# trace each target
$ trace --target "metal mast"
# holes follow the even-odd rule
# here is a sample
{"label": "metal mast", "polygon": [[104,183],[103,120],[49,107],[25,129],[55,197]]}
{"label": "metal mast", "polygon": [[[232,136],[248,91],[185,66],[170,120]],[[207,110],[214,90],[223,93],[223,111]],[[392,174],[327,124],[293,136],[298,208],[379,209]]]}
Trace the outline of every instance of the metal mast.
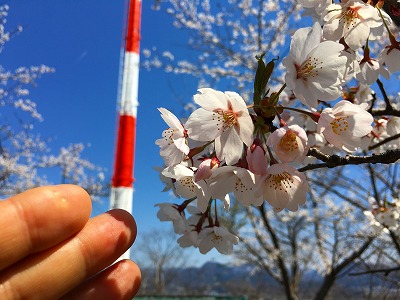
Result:
{"label": "metal mast", "polygon": [[[117,143],[116,148],[110,200],[110,209],[117,208],[125,209],[132,214],[134,171],[135,142],[136,134],[136,121],[138,102],[139,59],[140,37],[141,0],[130,0],[126,14],[127,20],[124,45],[124,51],[120,54],[124,57],[121,59],[122,67],[122,78],[120,86],[120,95],[117,107],[119,115]],[[130,258],[130,251],[128,250],[121,258]]]}

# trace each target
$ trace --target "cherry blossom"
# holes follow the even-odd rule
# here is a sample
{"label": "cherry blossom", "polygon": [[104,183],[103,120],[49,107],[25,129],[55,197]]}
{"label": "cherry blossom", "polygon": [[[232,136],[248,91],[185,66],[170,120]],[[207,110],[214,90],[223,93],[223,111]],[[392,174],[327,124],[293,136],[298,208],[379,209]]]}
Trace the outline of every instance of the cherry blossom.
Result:
{"label": "cherry blossom", "polygon": [[177,181],[175,183],[176,193],[182,197],[187,199],[197,197],[197,205],[199,209],[203,212],[207,209],[208,203],[210,198],[209,195],[207,183],[203,180],[195,181],[195,168],[192,168],[179,164],[174,166],[169,167],[163,170],[162,174],[167,177],[173,178]]}
{"label": "cherry blossom", "polygon": [[192,246],[196,248],[199,246],[199,240],[198,238],[199,234],[197,231],[193,230],[188,230],[190,231],[185,231],[182,236],[179,237],[177,241],[181,248],[182,247],[183,248],[192,247]]}
{"label": "cherry blossom", "polygon": [[393,44],[384,48],[380,54],[378,59],[383,66],[384,63],[387,69],[388,69],[390,73],[394,73],[400,71],[400,43],[396,41],[393,41]]}
{"label": "cherry blossom", "polygon": [[216,248],[221,254],[227,254],[231,253],[233,249],[233,245],[237,244],[239,240],[238,237],[229,232],[225,227],[221,226],[215,226],[209,227],[203,229],[199,234],[198,238],[200,242],[198,246],[201,254],[205,254],[209,252],[212,248]]}
{"label": "cherry blossom", "polygon": [[293,36],[290,47],[290,55],[284,59],[282,63],[286,68],[285,82],[299,100],[304,104],[312,108],[316,108],[318,104],[317,100],[321,100],[328,101],[337,99],[342,93],[342,85],[346,67],[347,58],[341,55],[341,51],[345,48],[341,44],[331,41],[325,41],[321,42],[322,35],[322,31],[319,24],[315,23],[313,27],[302,28],[296,31]]}
{"label": "cherry blossom", "polygon": [[225,93],[208,88],[199,89],[200,93],[194,96],[194,101],[202,107],[193,112],[188,119],[185,125],[188,131],[188,135],[192,139],[200,141],[211,141],[215,140],[215,148],[217,157],[221,160],[225,160],[227,164],[232,164],[237,162],[242,155],[243,147],[243,143],[250,147],[252,141],[252,137],[254,126],[243,98],[235,92],[225,92]]}
{"label": "cherry blossom", "polygon": [[312,9],[314,11],[310,14],[317,19],[320,19],[322,14],[323,15],[325,11],[327,6],[331,4],[333,2],[330,0],[297,0],[298,3],[303,6],[306,10],[306,15],[308,15]]}
{"label": "cherry blossom", "polygon": [[[228,2],[238,7],[233,20],[226,21],[226,12],[214,16],[211,12],[211,1],[204,1],[199,6],[189,1],[171,0],[170,13],[178,25],[194,31],[199,39],[193,39],[191,45],[199,51],[199,60],[193,63],[168,53],[153,61],[169,72],[192,75],[200,78],[199,87],[209,86],[209,77],[215,85],[232,87],[241,93],[217,91],[211,88],[200,88],[194,98],[194,102],[186,106],[191,113],[186,123],[181,125],[186,145],[191,145],[185,160],[162,171],[169,186],[173,185],[178,195],[197,205],[194,212],[185,222],[186,226],[177,242],[183,247],[195,246],[203,254],[215,248],[223,254],[231,252],[238,239],[219,223],[217,215],[221,199],[228,215],[232,196],[246,208],[246,225],[252,225],[257,238],[266,242],[265,223],[258,213],[265,213],[265,217],[283,222],[305,218],[308,225],[317,220],[325,222],[327,216],[341,222],[335,229],[346,232],[346,226],[358,221],[355,212],[365,206],[337,205],[336,198],[330,199],[331,192],[309,207],[304,205],[310,188],[305,174],[298,171],[291,163],[316,164],[304,168],[315,186],[315,195],[327,188],[318,185],[318,179],[324,171],[315,171],[327,164],[314,161],[318,158],[324,162],[327,156],[341,156],[340,150],[355,151],[363,145],[368,153],[390,149],[398,147],[398,140],[375,145],[390,136],[387,122],[392,119],[391,110],[397,113],[398,105],[389,94],[382,102],[383,88],[376,95],[368,84],[375,82],[379,75],[389,75],[384,66],[391,62],[392,57],[382,59],[384,54],[397,56],[397,52],[383,52],[377,60],[369,57],[369,47],[378,54],[383,42],[387,46],[387,37],[382,30],[390,30],[378,15],[379,10],[363,1],[353,0],[332,1],[328,0],[297,0],[296,10],[306,7],[318,21],[313,26],[297,30],[292,37],[289,54],[281,64],[277,63],[283,52],[275,52],[277,43],[286,46],[286,41],[280,33],[288,27],[278,28],[271,48],[265,34],[265,8],[292,2],[268,0],[257,8],[251,1],[241,0]],[[400,219],[397,212],[371,218],[379,228],[383,227],[378,220],[386,222]],[[237,18],[237,12],[242,12],[247,18],[254,17],[261,23],[244,27]],[[288,18],[284,11],[279,16],[279,21],[271,19],[270,24],[295,23],[298,13]],[[228,25],[227,33],[231,39],[213,29],[224,24]],[[391,128],[392,136],[398,134],[398,120],[394,119]],[[265,199],[272,207],[255,208],[251,206],[261,206]],[[266,257],[279,256],[281,252],[270,251]],[[315,245],[305,241],[309,253]],[[367,110],[367,106],[377,118],[375,122]],[[239,233],[246,240],[247,228]],[[336,174],[328,174],[326,179],[338,178]],[[330,238],[323,236],[321,246]],[[276,213],[286,208],[291,212]],[[392,39],[390,47],[397,51]],[[246,103],[253,95],[253,103]],[[281,127],[276,129],[278,117]],[[319,249],[321,257],[325,249]],[[301,107],[299,101],[309,108]],[[267,57],[273,60],[266,64]],[[388,192],[381,197],[390,197]],[[382,12],[384,21],[388,17]],[[316,110],[320,107],[324,108],[322,112]],[[189,208],[184,209],[187,217]],[[331,106],[327,101],[335,101]],[[245,36],[245,40],[237,40]]]}
{"label": "cherry blossom", "polygon": [[[400,134],[400,117],[399,117],[394,116],[390,117],[387,123],[387,134],[390,136],[394,136]],[[388,147],[395,149],[396,149],[400,148],[400,138],[398,138],[388,143]]]}
{"label": "cherry blossom", "polygon": [[[180,238],[177,241],[180,246],[184,248],[190,247],[192,246],[197,248],[199,244],[199,238],[198,240],[199,233],[196,229],[196,226],[201,218],[202,218],[202,214],[200,210],[195,206],[190,205],[186,207],[186,209],[191,215],[186,221],[186,227],[184,232]],[[203,226],[208,226],[208,220],[204,218],[203,222]]]}
{"label": "cherry blossom", "polygon": [[[374,122],[372,130],[368,135],[364,136],[361,140],[361,149],[368,152],[368,148],[372,145],[380,142],[389,137],[389,135],[387,131],[387,126],[388,122],[387,118],[381,118],[379,119],[375,119]],[[375,149],[376,152],[379,153],[389,148],[390,147],[390,143],[386,143]]]}
{"label": "cherry blossom", "polygon": [[387,228],[383,226],[382,225],[375,217],[375,215],[370,211],[365,211],[363,212],[367,219],[369,223],[370,228],[370,234],[375,235],[381,233],[382,231],[386,233],[388,233],[389,232]]}
{"label": "cherry blossom", "polygon": [[377,9],[368,4],[356,0],[354,1],[342,1],[342,2],[329,5],[326,9],[327,13],[324,18],[325,24],[323,28],[324,37],[330,40],[338,41],[343,37],[345,42],[351,49],[356,50],[365,44],[372,28],[379,27],[383,25]]}
{"label": "cherry blossom", "polygon": [[269,167],[265,176],[263,176],[262,181],[261,190],[265,199],[273,207],[275,211],[280,211],[286,208],[291,211],[297,211],[300,205],[304,204],[306,200],[306,194],[310,189],[305,176],[303,173],[299,172],[293,167],[285,163],[274,164]]}
{"label": "cherry blossom", "polygon": [[162,191],[162,192],[171,191],[177,197],[179,197],[176,191],[174,183],[175,180],[169,177],[163,175],[162,172],[166,167],[166,166],[162,167],[153,167],[153,169],[159,173],[159,178],[161,182],[165,185],[163,190]]}
{"label": "cherry blossom", "polygon": [[344,77],[344,82],[348,82],[354,78],[355,78],[356,74],[360,72],[360,67],[359,62],[361,59],[360,54],[356,51],[355,51],[350,48],[348,48],[343,51],[342,52],[342,56],[343,55],[347,58],[347,62]]}
{"label": "cherry blossom", "polygon": [[291,125],[282,127],[276,130],[268,137],[267,141],[267,145],[273,148],[274,152],[282,162],[286,163],[295,161],[298,162],[302,162],[304,159],[309,149],[308,140],[307,134],[304,129],[297,125]]}
{"label": "cherry blossom", "polygon": [[250,170],[238,167],[224,166],[215,171],[210,179],[209,186],[211,196],[214,198],[224,199],[222,198],[232,192],[237,200],[245,206],[251,206],[249,205],[259,206],[263,203],[263,199],[258,187],[260,183],[260,176],[254,174]]}
{"label": "cherry blossom", "polygon": [[395,208],[382,208],[379,212],[375,214],[375,217],[378,222],[386,227],[393,230],[399,226],[399,220],[400,216],[399,211]]}
{"label": "cherry blossom", "polygon": [[390,229],[391,231],[398,230],[400,226],[400,201],[396,198],[394,198],[392,203],[386,203],[384,207],[376,207],[371,211],[364,211],[364,215],[365,214],[369,220],[371,225],[374,226],[375,232],[378,233],[381,231],[388,233]]}
{"label": "cherry blossom", "polygon": [[349,152],[352,152],[361,146],[361,138],[371,132],[372,128],[373,117],[365,110],[368,106],[365,102],[359,105],[353,104],[346,100],[342,100],[336,104],[333,108],[325,108],[322,112],[317,126],[318,132],[322,133],[328,142],[339,148]]}
{"label": "cherry blossom", "polygon": [[361,84],[357,87],[357,90],[354,96],[355,104],[367,103],[373,100],[374,91],[373,91],[369,85]]}
{"label": "cherry blossom", "polygon": [[160,147],[160,154],[163,158],[166,165],[169,166],[179,164],[185,157],[189,152],[189,148],[187,144],[186,137],[186,131],[182,124],[177,117],[165,108],[157,108],[161,112],[161,116],[170,128],[164,130],[162,134],[162,138],[156,140],[156,144]]}
{"label": "cherry blossom", "polygon": [[184,211],[179,211],[179,209],[177,205],[168,203],[159,203],[159,204],[154,205],[159,207],[159,211],[157,212],[157,216],[160,221],[172,221],[174,229],[175,234],[183,234],[185,230],[186,226],[186,220],[185,216]]}
{"label": "cherry blossom", "polygon": [[375,59],[369,58],[365,58],[367,59],[362,59],[360,63],[360,72],[356,74],[356,78],[361,84],[370,85],[377,81],[379,74],[387,79],[389,79],[390,75],[388,71],[382,66],[381,62]]}

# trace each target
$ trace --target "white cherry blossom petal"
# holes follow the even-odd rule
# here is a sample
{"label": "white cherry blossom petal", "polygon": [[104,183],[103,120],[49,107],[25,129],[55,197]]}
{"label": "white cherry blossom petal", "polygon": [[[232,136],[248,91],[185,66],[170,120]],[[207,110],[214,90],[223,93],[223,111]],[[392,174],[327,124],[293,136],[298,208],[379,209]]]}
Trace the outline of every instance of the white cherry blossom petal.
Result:
{"label": "white cherry blossom petal", "polygon": [[217,113],[206,110],[202,108],[199,108],[192,113],[185,124],[188,129],[188,135],[191,139],[201,141],[211,141],[218,137],[224,130],[224,125],[223,118],[219,115]]}
{"label": "white cherry blossom petal", "polygon": [[243,142],[240,138],[236,130],[232,129],[228,129],[227,131],[222,134],[219,138],[215,140],[215,148],[218,159],[223,160],[229,165],[231,165],[235,163],[239,160],[242,155],[243,149]]}
{"label": "white cherry blossom petal", "polygon": [[212,111],[217,107],[222,109],[226,109],[228,108],[225,99],[226,98],[223,92],[215,90],[211,88],[202,88],[197,91],[201,92],[195,95],[194,94],[194,99],[195,103],[196,103],[202,107],[207,110]]}
{"label": "white cherry blossom petal", "polygon": [[266,175],[262,177],[262,183],[260,186],[260,190],[263,194],[265,200],[273,206],[276,211],[280,211],[286,208],[292,211],[298,211],[298,206],[304,204],[306,200],[306,194],[310,189],[304,174],[299,172],[293,167],[285,163],[274,164],[269,167]]}

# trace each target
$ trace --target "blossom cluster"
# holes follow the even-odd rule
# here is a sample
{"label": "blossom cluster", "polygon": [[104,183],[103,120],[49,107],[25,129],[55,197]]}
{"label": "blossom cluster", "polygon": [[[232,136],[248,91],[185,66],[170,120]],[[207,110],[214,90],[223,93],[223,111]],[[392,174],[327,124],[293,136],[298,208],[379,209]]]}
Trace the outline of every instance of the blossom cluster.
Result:
{"label": "blossom cluster", "polygon": [[[274,60],[264,65],[263,56],[257,57],[258,67],[255,78],[253,103],[246,101],[236,92],[215,90],[211,88],[200,88],[193,98],[196,108],[184,122],[167,109],[159,108],[162,117],[168,126],[162,133],[162,137],[156,141],[165,165],[160,171],[160,178],[166,185],[165,191],[170,190],[178,197],[185,199],[181,204],[160,203],[157,216],[162,221],[171,221],[177,234],[182,236],[177,240],[182,247],[195,246],[204,254],[215,247],[220,253],[230,253],[239,240],[223,226],[218,215],[217,202],[221,202],[228,212],[232,196],[244,206],[261,206],[266,201],[277,213],[285,209],[295,212],[306,202],[307,193],[310,189],[305,174],[296,170],[298,165],[311,162],[307,155],[311,147],[316,147],[326,153],[337,151],[355,152],[361,149],[367,150],[379,140],[400,133],[398,117],[375,119],[368,111],[371,92],[369,86],[377,80],[379,76],[389,77],[391,73],[400,71],[399,44],[389,30],[391,18],[378,7],[356,0],[342,2],[298,0],[304,7],[312,11],[316,22],[310,27],[298,29],[292,36],[289,54],[281,63],[285,69],[284,85],[276,89],[267,85],[274,66]],[[377,60],[372,58],[367,42],[379,38],[387,28],[389,35],[390,44],[383,49]],[[357,88],[348,89],[350,82],[358,82]],[[397,149],[398,142],[389,146]]]}
{"label": "blossom cluster", "polygon": [[365,216],[368,218],[371,227],[373,231],[372,233],[389,232],[389,230],[395,232],[400,233],[400,199],[393,199],[393,202],[389,203],[385,203],[385,206],[381,207],[376,207],[371,211],[364,211]]}

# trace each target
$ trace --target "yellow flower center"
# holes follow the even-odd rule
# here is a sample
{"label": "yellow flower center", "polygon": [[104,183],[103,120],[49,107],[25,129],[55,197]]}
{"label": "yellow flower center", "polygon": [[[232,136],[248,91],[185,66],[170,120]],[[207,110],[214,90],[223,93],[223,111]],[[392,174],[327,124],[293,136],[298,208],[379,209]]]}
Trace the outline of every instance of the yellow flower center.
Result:
{"label": "yellow flower center", "polygon": [[282,138],[279,144],[280,148],[284,151],[288,152],[297,150],[298,148],[297,136],[296,133],[291,130],[288,130]]}
{"label": "yellow flower center", "polygon": [[318,76],[318,69],[322,69],[322,66],[318,67],[316,66],[320,63],[318,58],[312,57],[308,57],[306,61],[305,61],[299,66],[295,63],[295,67],[297,71],[297,79],[301,78],[302,79],[308,79],[306,78],[310,76],[313,77]]}
{"label": "yellow flower center", "polygon": [[335,134],[339,135],[343,133],[348,130],[349,126],[349,124],[347,120],[345,120],[349,118],[349,116],[345,116],[347,117],[336,117],[330,124],[332,128],[332,130]]}
{"label": "yellow flower center", "polygon": [[222,127],[222,131],[224,131],[229,128],[233,126],[235,126],[239,127],[238,118],[242,115],[242,111],[236,112],[234,111],[231,103],[228,99],[228,109],[222,109],[218,108],[213,111],[213,120],[217,119],[217,126],[219,131]]}
{"label": "yellow flower center", "polygon": [[236,114],[232,112],[225,112],[227,111],[219,113],[221,114],[224,121],[225,126],[230,127],[238,123],[237,122]]}

